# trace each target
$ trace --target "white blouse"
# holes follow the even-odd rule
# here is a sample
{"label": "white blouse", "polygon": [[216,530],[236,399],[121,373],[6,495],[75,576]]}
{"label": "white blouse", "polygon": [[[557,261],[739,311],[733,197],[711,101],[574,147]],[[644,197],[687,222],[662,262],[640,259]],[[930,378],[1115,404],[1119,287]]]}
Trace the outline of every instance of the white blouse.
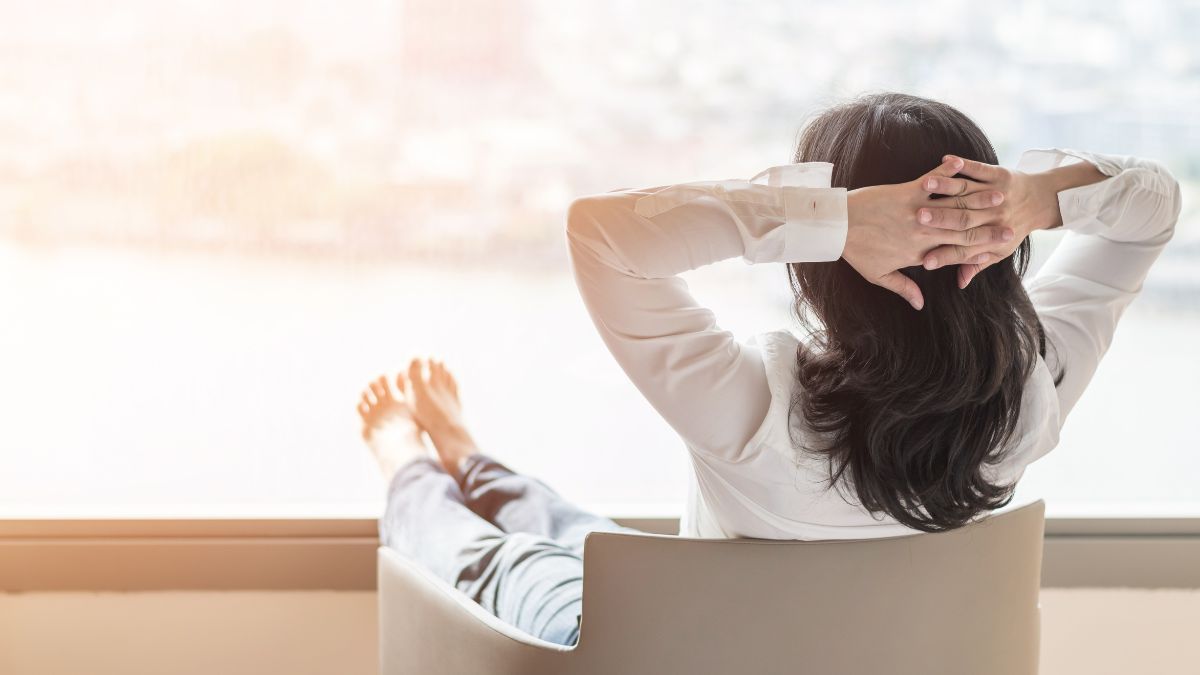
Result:
{"label": "white blouse", "polygon": [[[806,163],[771,168],[750,180],[696,182],[662,188],[620,191],[580,198],[571,205],[567,225],[570,256],[580,293],[603,340],[633,383],[682,438],[690,453],[693,478],[680,532],[684,536],[813,540],[880,537],[914,533],[888,516],[869,514],[849,489],[828,489],[828,459],[805,450],[813,439],[800,419],[789,421],[798,339],[788,330],[761,334],[742,344],[717,326],[714,315],[692,297],[680,273],[739,255],[750,263],[827,262],[840,258],[847,231],[846,189],[830,187],[832,164]],[[1089,161],[1110,178],[1057,194],[1067,235],[1027,288],[1048,336],[1047,356],[1039,360],[1024,390],[1021,417],[1003,462],[993,468],[993,482],[1016,483],[1027,465],[1056,447],[1062,423],[1081,395],[1109,345],[1121,313],[1139,291],[1150,267],[1171,236],[1182,204],[1178,184],[1162,165],[1148,160],[1061,150],[1035,150],[1024,153],[1016,169],[1033,173],[1076,161]],[[1053,375],[1066,365],[1064,380],[1055,388]]]}

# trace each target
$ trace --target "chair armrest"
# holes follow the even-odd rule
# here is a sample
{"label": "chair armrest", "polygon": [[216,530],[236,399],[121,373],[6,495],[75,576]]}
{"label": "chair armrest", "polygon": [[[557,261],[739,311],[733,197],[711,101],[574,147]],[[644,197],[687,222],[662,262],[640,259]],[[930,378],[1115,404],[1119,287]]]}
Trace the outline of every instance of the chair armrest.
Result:
{"label": "chair armrest", "polygon": [[380,655],[382,675],[419,672],[425,675],[452,675],[487,672],[502,675],[534,675],[569,672],[567,666],[574,661],[574,648],[548,642],[527,634],[507,624],[485,610],[464,594],[396,551],[381,547],[378,554]]}
{"label": "chair armrest", "polygon": [[439,596],[444,600],[446,606],[454,606],[465,614],[464,619],[479,624],[502,637],[529,647],[557,652],[570,652],[573,648],[546,641],[524,632],[499,619],[463,593],[429,572],[422,566],[394,550],[384,547],[379,547],[380,575],[395,573],[394,578],[404,583],[421,585],[428,591]]}

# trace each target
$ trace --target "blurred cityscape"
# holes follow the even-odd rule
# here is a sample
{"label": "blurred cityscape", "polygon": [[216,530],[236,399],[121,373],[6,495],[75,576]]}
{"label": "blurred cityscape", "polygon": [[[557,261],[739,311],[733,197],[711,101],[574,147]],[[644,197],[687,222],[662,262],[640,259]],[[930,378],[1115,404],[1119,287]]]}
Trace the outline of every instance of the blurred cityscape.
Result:
{"label": "blurred cityscape", "polygon": [[[1200,380],[1200,212],[1200,3],[1157,0],[1018,0],[1000,3],[894,0],[860,2],[552,0],[184,0],[0,2],[0,417],[0,515],[266,512],[378,514],[384,488],[361,443],[354,405],[364,381],[420,355],[437,355],[457,372],[474,437],[517,469],[537,473],[570,498],[590,504],[683,503],[688,466],[680,440],[627,380],[596,334],[570,278],[562,230],[565,210],[574,195],[697,179],[745,177],[790,160],[797,132],[812,111],[865,91],[900,90],[947,101],[976,119],[1010,165],[1026,147],[1061,146],[1158,158],[1185,184],[1184,217],[1052,455],[1034,466],[1021,487],[1044,493],[1052,508],[1098,502],[1109,512],[1199,512],[1200,442],[1191,383]],[[739,338],[789,325],[790,292],[780,267],[729,261],[684,275],[693,293]],[[1035,266],[1054,241],[1035,241]]]}
{"label": "blurred cityscape", "polygon": [[[605,0],[370,0],[348,5],[284,2],[122,2],[114,6],[56,0],[34,5],[7,3],[0,42],[0,238],[39,244],[121,243],[141,246],[354,258],[364,256],[518,260],[527,265],[561,264],[562,217],[571,196],[626,186],[753,174],[766,165],[786,162],[805,116],[838,98],[886,88],[927,95],[957,105],[988,130],[1004,161],[1013,162],[1023,148],[1055,145],[1158,157],[1194,188],[1200,172],[1200,48],[1200,3],[1144,0],[1033,1],[994,4],[877,0],[848,4],[700,1],[685,5]],[[1173,251],[1197,253],[1195,211],[1190,208]]]}

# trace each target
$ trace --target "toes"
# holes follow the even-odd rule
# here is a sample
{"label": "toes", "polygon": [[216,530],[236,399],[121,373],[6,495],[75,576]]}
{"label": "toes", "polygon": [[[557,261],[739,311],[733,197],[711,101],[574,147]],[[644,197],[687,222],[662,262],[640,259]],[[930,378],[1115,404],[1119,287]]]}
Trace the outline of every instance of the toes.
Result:
{"label": "toes", "polygon": [[371,390],[369,389],[364,390],[362,394],[362,402],[366,404],[370,409],[376,406],[378,402]]}
{"label": "toes", "polygon": [[407,384],[407,377],[402,373],[398,373],[394,383],[398,397],[402,398],[407,396],[409,390]]}
{"label": "toes", "polygon": [[426,380],[424,378],[422,373],[423,365],[420,359],[415,358],[410,361],[408,372],[408,380],[413,390],[421,392],[425,391]]}
{"label": "toes", "polygon": [[381,375],[377,381],[379,385],[384,391],[384,398],[389,399],[395,398],[392,391],[387,376]]}
{"label": "toes", "polygon": [[378,401],[382,402],[390,398],[391,396],[387,386],[386,378],[381,377],[370,383],[370,389]]}
{"label": "toes", "polygon": [[456,394],[457,392],[457,383],[453,375],[445,366],[444,362],[438,361],[437,364],[437,369],[439,382],[443,387]]}
{"label": "toes", "polygon": [[366,431],[367,426],[371,426],[371,420],[374,416],[374,415],[371,409],[371,404],[365,401],[359,401],[358,409],[359,415],[362,419],[362,428]]}

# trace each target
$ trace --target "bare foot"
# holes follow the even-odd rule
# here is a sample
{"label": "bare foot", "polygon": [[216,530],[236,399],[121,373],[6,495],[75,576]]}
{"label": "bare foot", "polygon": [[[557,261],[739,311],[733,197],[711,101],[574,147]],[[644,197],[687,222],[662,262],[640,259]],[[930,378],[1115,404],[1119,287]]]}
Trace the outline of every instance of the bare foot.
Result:
{"label": "bare foot", "polygon": [[382,469],[385,481],[389,483],[399,468],[415,458],[428,456],[428,449],[421,437],[421,430],[414,418],[412,407],[404,394],[404,380],[402,374],[398,379],[399,393],[394,393],[386,377],[382,376],[371,382],[362,394],[362,398],[357,408],[363,422],[362,436]]}
{"label": "bare foot", "polygon": [[[413,359],[409,366],[406,391],[413,405],[414,416],[420,426],[429,436],[444,467],[453,475],[458,475],[461,462],[480,451],[464,425],[456,381],[440,361]],[[402,375],[397,381],[397,386],[401,386]]]}

